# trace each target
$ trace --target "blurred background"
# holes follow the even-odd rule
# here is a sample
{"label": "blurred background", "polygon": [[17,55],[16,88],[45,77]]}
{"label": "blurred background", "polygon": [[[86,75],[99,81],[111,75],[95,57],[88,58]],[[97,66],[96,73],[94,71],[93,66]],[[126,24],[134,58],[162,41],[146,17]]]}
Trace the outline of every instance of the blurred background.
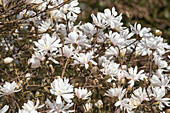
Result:
{"label": "blurred background", "polygon": [[140,23],[142,26],[143,27],[151,27],[152,29],[153,34],[157,28],[158,29],[162,31],[162,36],[170,45],[170,0],[79,0],[80,4],[81,10],[82,11],[79,17],[79,20],[81,20],[84,22],[90,22],[92,19],[90,15],[91,15],[91,13],[97,14],[97,12],[103,12],[105,8],[109,8],[110,9],[113,7],[115,7],[117,12],[120,14],[121,13],[123,13],[123,19],[122,21],[126,24],[123,26],[130,26],[128,25],[133,24],[136,22]]}

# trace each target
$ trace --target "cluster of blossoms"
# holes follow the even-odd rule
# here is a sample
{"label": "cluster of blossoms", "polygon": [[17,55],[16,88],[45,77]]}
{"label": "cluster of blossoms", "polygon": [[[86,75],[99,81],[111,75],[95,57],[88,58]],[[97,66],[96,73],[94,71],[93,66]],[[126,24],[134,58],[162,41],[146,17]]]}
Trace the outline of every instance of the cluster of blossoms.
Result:
{"label": "cluster of blossoms", "polygon": [[[122,18],[122,14],[118,15],[118,14],[114,7],[111,9],[105,9],[104,12],[98,12],[96,17],[94,13],[91,15],[93,22],[81,23],[75,24],[79,13],[81,13],[78,0],[27,0],[23,3],[28,6],[35,5],[35,7],[24,10],[17,15],[18,22],[23,18],[27,18],[22,25],[22,29],[28,32],[32,32],[36,34],[34,41],[30,41],[33,46],[32,50],[34,53],[27,61],[29,71],[27,70],[24,72],[31,72],[23,76],[23,74],[15,79],[12,83],[7,82],[2,86],[0,86],[0,98],[13,99],[19,95],[19,93],[24,93],[24,89],[29,92],[28,88],[32,82],[31,79],[33,75],[40,78],[42,82],[47,79],[50,81],[43,86],[45,90],[43,94],[39,96],[39,98],[44,97],[41,101],[36,96],[32,96],[33,100],[29,99],[24,101],[21,108],[18,102],[23,101],[24,95],[20,100],[16,100],[13,105],[4,105],[0,111],[1,113],[5,113],[9,109],[15,109],[11,107],[17,106],[18,109],[13,112],[22,113],[39,113],[43,112],[54,113],[85,112],[101,112],[108,108],[111,112],[118,111],[124,111],[129,113],[138,112],[145,112],[143,108],[149,105],[152,107],[148,111],[154,112],[155,109],[163,113],[170,105],[170,99],[167,95],[170,89],[169,80],[170,82],[170,56],[166,54],[170,53],[170,45],[164,42],[161,36],[156,36],[152,33],[150,28],[142,27],[141,24],[136,23],[127,27],[123,26]],[[5,47],[5,51],[19,51],[18,47],[9,48],[10,42],[2,40],[1,45]],[[12,62],[16,63],[20,55],[13,55],[13,58],[9,57],[3,60],[6,66]],[[77,79],[85,78],[84,82],[79,84]],[[51,72],[45,72],[43,71],[44,67],[48,70]],[[41,70],[43,72],[42,76],[34,73],[40,73]],[[21,32],[17,28],[15,32]],[[56,71],[58,75],[53,75]],[[32,26],[30,31],[30,22]]]}

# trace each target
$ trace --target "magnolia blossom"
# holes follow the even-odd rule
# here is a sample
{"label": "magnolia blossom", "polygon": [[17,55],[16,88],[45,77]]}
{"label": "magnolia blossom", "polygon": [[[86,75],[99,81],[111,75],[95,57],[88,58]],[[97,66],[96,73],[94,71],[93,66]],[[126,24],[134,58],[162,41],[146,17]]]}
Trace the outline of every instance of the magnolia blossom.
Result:
{"label": "magnolia blossom", "polygon": [[97,17],[93,14],[91,14],[91,16],[95,25],[100,28],[105,28],[106,26],[106,20],[104,18],[104,14],[99,12],[97,13]]}
{"label": "magnolia blossom", "polygon": [[141,103],[140,101],[133,98],[130,98],[129,100],[129,104],[133,109],[138,107]]}
{"label": "magnolia blossom", "polygon": [[28,100],[28,102],[23,104],[25,105],[23,107],[22,105],[23,111],[21,109],[20,112],[22,113],[22,111],[24,113],[25,110],[27,112],[30,113],[28,112],[33,113],[39,113],[41,112],[37,112],[37,109],[41,108],[45,105],[40,105],[39,107],[39,101],[38,98],[35,106],[33,102],[33,101]]}
{"label": "magnolia blossom", "polygon": [[38,31],[44,33],[42,32],[46,32],[49,28],[52,23],[51,19],[49,19],[45,21],[41,21],[43,22],[39,25],[41,26],[38,26]]}
{"label": "magnolia blossom", "polygon": [[84,33],[90,38],[94,35],[97,31],[94,25],[90,23],[86,23],[80,26],[81,31],[82,29]]}
{"label": "magnolia blossom", "polygon": [[132,110],[132,107],[127,103],[129,103],[129,99],[128,98],[124,98],[123,100],[123,98],[126,93],[126,89],[125,89],[122,91],[121,92],[118,96],[118,100],[119,99],[115,104],[116,108],[118,106],[120,106],[120,108],[122,111],[124,107],[124,110],[128,110],[126,111]]}
{"label": "magnolia blossom", "polygon": [[69,103],[65,105],[63,104],[65,104],[64,100],[61,104],[57,104],[57,100],[55,101],[53,101],[53,103],[49,101],[51,100],[47,99],[45,102],[48,108],[50,108],[50,111],[47,113],[67,113],[74,112],[74,110],[69,110],[69,108],[73,106],[73,103]]}
{"label": "magnolia blossom", "polygon": [[152,28],[145,28],[147,27],[142,28],[141,25],[142,24],[137,24],[137,21],[134,26],[134,27],[131,25],[130,24],[131,30],[132,32],[140,36],[141,37],[151,37],[152,35],[152,33],[149,33],[151,29]]}
{"label": "magnolia blossom", "polygon": [[70,58],[74,53],[73,49],[74,51],[74,48],[71,44],[70,47],[66,45],[62,48],[63,50],[64,57],[65,56],[68,58]]}
{"label": "magnolia blossom", "polygon": [[88,44],[87,36],[85,35],[83,35],[83,33],[79,31],[79,35],[77,32],[74,31],[68,34],[68,38],[65,38],[65,43],[68,44],[77,44],[79,46],[81,45],[89,47],[91,46]]}
{"label": "magnolia blossom", "polygon": [[102,65],[103,63],[107,61],[107,58],[104,56],[102,56],[98,58],[98,65]]}
{"label": "magnolia blossom", "polygon": [[88,62],[89,63],[90,62],[95,65],[97,65],[97,63],[91,59],[94,58],[93,53],[93,51],[90,52],[86,53],[79,53],[78,55],[78,53],[73,56],[73,59],[75,59],[74,62],[74,66],[76,64],[85,65],[86,70],[89,66]]}
{"label": "magnolia blossom", "polygon": [[113,44],[114,46],[118,46],[120,48],[124,46],[125,44],[125,39],[121,37],[120,38],[120,34],[116,32],[109,31],[109,34],[105,34],[108,39],[109,37],[109,39]]}
{"label": "magnolia blossom", "polygon": [[52,36],[52,37],[48,34],[43,34],[41,39],[39,40],[37,41],[39,42],[35,42],[34,40],[34,43],[37,48],[34,50],[37,50],[39,52],[44,52],[42,53],[47,54],[49,51],[51,53],[58,50],[58,48],[62,46],[63,45],[58,43],[60,43],[60,39],[57,39],[55,35]]}
{"label": "magnolia blossom", "polygon": [[[59,9],[61,10],[65,13],[69,12],[73,14],[76,14],[74,13],[79,14],[81,12],[80,9],[80,7],[75,7],[78,6],[79,3],[78,0],[73,0],[68,4],[66,4],[62,7]],[[64,1],[63,0],[63,2],[64,2]]]}
{"label": "magnolia blossom", "polygon": [[169,64],[165,61],[164,61],[162,57],[156,54],[154,54],[154,59],[155,63],[158,67],[159,69],[164,68],[166,68],[168,65]]}
{"label": "magnolia blossom", "polygon": [[119,53],[119,51],[118,47],[114,47],[112,46],[106,50],[105,55],[108,56],[113,56],[118,57]]}
{"label": "magnolia blossom", "polygon": [[82,90],[79,86],[79,89],[75,88],[75,93],[78,98],[84,100],[88,99],[90,95],[91,97],[92,93],[91,91],[88,92],[87,88],[84,89],[83,87]]}
{"label": "magnolia blossom", "polygon": [[146,38],[142,38],[142,39],[138,45],[136,49],[139,51],[142,56],[147,55],[147,54],[150,55],[152,53],[162,55],[166,53],[166,49],[170,49],[170,46],[166,43],[163,42],[163,37],[162,39],[159,35],[159,37],[155,36],[157,37],[151,36],[153,37]]}
{"label": "magnolia blossom", "polygon": [[121,95],[123,93],[125,93],[126,89],[123,89],[123,87],[119,87],[117,88],[110,88],[107,92],[106,94],[105,92],[105,95],[113,98],[113,97],[117,97]]}
{"label": "magnolia blossom", "polygon": [[159,109],[162,110],[162,108],[166,107],[164,105],[168,106],[169,108],[170,106],[170,98],[163,98],[165,95],[165,88],[163,87],[159,88],[161,87],[152,87],[153,94],[153,98],[154,96],[156,101],[157,100],[159,103]]}
{"label": "magnolia blossom", "polygon": [[5,113],[9,108],[8,104],[7,106],[6,104],[1,110],[0,108],[0,113]]}
{"label": "magnolia blossom", "polygon": [[118,17],[117,14],[117,13],[114,7],[112,7],[112,11],[111,13],[110,9],[105,9],[104,12],[104,17],[107,24],[108,25],[113,29],[122,30],[122,27],[120,27],[124,24],[120,21],[122,20],[122,15],[121,13]]}
{"label": "magnolia blossom", "polygon": [[119,71],[119,66],[121,65],[114,62],[115,61],[106,60],[103,64],[102,62],[103,69],[100,70],[102,71],[104,75],[110,75],[111,77],[115,77]]}
{"label": "magnolia blossom", "polygon": [[128,82],[132,88],[134,85],[135,81],[139,81],[139,79],[142,80],[145,78],[146,80],[147,76],[145,76],[144,71],[145,70],[140,70],[137,74],[137,66],[135,66],[134,70],[132,67],[128,69],[129,73],[128,75],[127,73],[127,77],[126,75],[127,79],[130,79],[130,81]]}
{"label": "magnolia blossom", "polygon": [[5,83],[2,88],[2,86],[0,86],[0,97],[4,96],[5,95],[9,95],[15,92],[18,92],[22,89],[16,90],[15,90],[17,86],[17,84],[14,80],[12,83],[6,82]]}
{"label": "magnolia blossom", "polygon": [[57,104],[61,104],[62,102],[61,96],[62,97],[63,97],[65,101],[69,103],[73,101],[71,100],[74,96],[73,91],[73,86],[68,83],[69,81],[69,79],[64,78],[64,80],[61,78],[59,76],[57,80],[56,78],[53,82],[52,84],[51,82],[51,89],[50,90],[51,94],[57,95],[57,99],[56,102]]}
{"label": "magnolia blossom", "polygon": [[41,52],[34,52],[36,53],[31,56],[33,57],[28,60],[28,64],[31,64],[31,68],[38,68],[41,64],[40,60],[41,61],[44,61],[45,59],[45,55]]}
{"label": "magnolia blossom", "polygon": [[155,75],[154,74],[150,80],[152,86],[166,87],[170,88],[169,81],[168,77],[165,75],[161,74],[160,77],[159,77]]}
{"label": "magnolia blossom", "polygon": [[148,102],[149,99],[145,89],[144,87],[143,91],[141,87],[140,87],[133,92],[135,94],[133,95],[132,93],[132,98],[133,98],[138,101],[143,102],[141,101],[147,100]]}

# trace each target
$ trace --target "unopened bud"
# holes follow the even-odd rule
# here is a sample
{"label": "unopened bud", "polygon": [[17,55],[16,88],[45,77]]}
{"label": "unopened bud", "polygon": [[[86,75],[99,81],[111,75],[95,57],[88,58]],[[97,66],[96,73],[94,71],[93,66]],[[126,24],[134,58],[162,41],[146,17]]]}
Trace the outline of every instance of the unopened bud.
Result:
{"label": "unopened bud", "polygon": [[46,64],[49,64],[49,61],[46,61]]}
{"label": "unopened bud", "polygon": [[30,38],[29,42],[32,43],[32,40]]}
{"label": "unopened bud", "polygon": [[46,92],[50,92],[49,91],[47,87],[44,87],[44,89]]}
{"label": "unopened bud", "polygon": [[80,84],[78,83],[76,83],[75,82],[74,87],[76,87]]}
{"label": "unopened bud", "polygon": [[51,70],[52,73],[54,73],[54,69],[52,65],[50,64],[49,66]]}
{"label": "unopened bud", "polygon": [[135,57],[139,56],[139,51],[137,49],[135,52]]}
{"label": "unopened bud", "polygon": [[92,73],[96,73],[98,71],[98,67],[96,66],[95,65],[92,69]]}
{"label": "unopened bud", "polygon": [[122,49],[121,51],[120,49],[120,56],[123,57],[124,57],[125,53],[126,53],[126,49]]}
{"label": "unopened bud", "polygon": [[155,30],[156,37],[157,36],[161,36],[162,35],[162,31],[158,30]]}
{"label": "unopened bud", "polygon": [[101,108],[103,107],[103,103],[102,100],[98,100],[97,104],[96,102],[95,105],[96,107]]}
{"label": "unopened bud", "polygon": [[125,84],[125,78],[122,78],[121,80],[121,84]]}
{"label": "unopened bud", "polygon": [[6,64],[11,63],[14,59],[10,57],[6,57],[4,60],[5,65]]}
{"label": "unopened bud", "polygon": [[30,80],[30,77],[31,75],[32,74],[28,73],[24,76],[28,78],[25,80]]}
{"label": "unopened bud", "polygon": [[35,97],[37,97],[41,94],[37,91],[35,95]]}
{"label": "unopened bud", "polygon": [[130,16],[128,11],[126,11],[126,15],[129,19]]}

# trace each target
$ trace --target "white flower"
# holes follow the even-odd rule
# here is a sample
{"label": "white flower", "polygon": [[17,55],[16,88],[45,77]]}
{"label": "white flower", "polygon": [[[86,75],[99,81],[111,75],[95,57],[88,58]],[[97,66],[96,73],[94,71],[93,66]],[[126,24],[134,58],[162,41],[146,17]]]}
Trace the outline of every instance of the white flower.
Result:
{"label": "white flower", "polygon": [[35,42],[34,40],[34,43],[37,48],[38,52],[44,52],[42,53],[47,54],[49,51],[51,53],[58,50],[58,48],[62,46],[63,45],[58,43],[60,43],[60,39],[57,39],[55,35],[54,34],[51,38],[49,34],[43,34],[41,39],[39,40],[37,41],[39,42]]}
{"label": "white flower", "polygon": [[6,57],[4,60],[5,65],[6,64],[11,63],[14,59],[10,57]]}
{"label": "white flower", "polygon": [[61,104],[62,102],[61,95],[63,97],[65,101],[69,103],[73,101],[71,100],[74,96],[73,91],[73,86],[68,83],[69,81],[69,79],[64,78],[64,80],[61,78],[59,76],[57,80],[56,78],[53,82],[52,84],[51,82],[51,88],[53,89],[50,89],[51,94],[57,95],[57,99],[56,102],[57,104]]}
{"label": "white flower", "polygon": [[159,69],[164,68],[166,68],[168,65],[169,64],[165,61],[161,59],[164,59],[160,56],[156,54],[155,53],[154,58],[155,64],[157,65]]}
{"label": "white flower", "polygon": [[93,107],[92,103],[86,103],[84,107],[85,111],[86,112],[87,112],[92,109],[92,105]]}
{"label": "white flower", "polygon": [[129,103],[129,104],[132,108],[136,108],[142,103],[138,100],[135,100],[134,98],[130,98]]}
{"label": "white flower", "polygon": [[145,27],[141,29],[141,24],[137,24],[137,21],[134,26],[134,27],[131,25],[130,24],[131,30],[132,32],[140,36],[141,37],[151,37],[152,35],[153,34],[148,32],[152,29],[148,28]]}
{"label": "white flower", "polygon": [[113,32],[111,31],[109,31],[109,34],[105,34],[105,36],[109,38],[109,39],[113,44],[114,46],[118,46],[120,49],[122,45],[122,47],[125,46],[125,39],[119,36],[121,35],[116,32],[111,33]]}
{"label": "white flower", "polygon": [[169,108],[170,106],[170,98],[163,98],[165,95],[165,88],[163,87],[159,88],[161,87],[152,87],[153,95],[155,97],[155,101],[156,99],[159,103],[159,107],[161,111],[163,107],[164,109],[165,106],[164,105],[168,106]]}
{"label": "white flower", "polygon": [[166,87],[170,88],[169,81],[168,77],[165,75],[161,74],[160,77],[159,77],[155,75],[154,74],[150,80],[152,86],[156,86],[163,87],[161,86]]}
{"label": "white flower", "polygon": [[166,49],[170,49],[170,46],[166,43],[163,42],[163,38],[159,37],[157,37],[151,36],[153,37],[146,38],[142,38],[142,40],[138,44],[136,49],[139,51],[142,56],[149,54],[147,55],[150,55],[153,51],[154,55],[155,53],[161,55],[165,54],[166,52],[165,48]]}
{"label": "white flower", "polygon": [[41,26],[38,26],[38,31],[44,33],[42,32],[46,32],[49,28],[52,23],[50,19],[45,20],[47,21],[41,21],[43,22],[39,25]]}
{"label": "white flower", "polygon": [[100,28],[105,28],[106,26],[106,20],[104,18],[104,14],[99,12],[97,13],[97,17],[93,14],[91,14],[91,16],[95,25]]}
{"label": "white flower", "polygon": [[67,110],[74,105],[72,104],[74,103],[69,103],[65,105],[63,104],[65,104],[64,100],[61,104],[57,104],[57,99],[56,102],[54,100],[53,103],[49,101],[51,100],[47,99],[45,102],[48,108],[50,108],[50,111],[47,113],[67,113],[74,112],[74,110]]}
{"label": "white flower", "polygon": [[102,62],[103,69],[100,70],[102,71],[104,75],[109,75],[114,77],[115,76],[116,76],[119,71],[119,66],[121,65],[114,62],[115,61],[106,60],[103,64]]}
{"label": "white flower", "polygon": [[90,95],[91,97],[92,93],[91,91],[88,92],[87,88],[84,89],[83,87],[82,90],[79,86],[79,89],[75,88],[75,93],[78,98],[84,100],[88,99]]}
{"label": "white flower", "polygon": [[95,106],[99,108],[99,109],[103,107],[103,103],[102,100],[98,100],[96,104],[95,102]]}
{"label": "white flower", "polygon": [[31,113],[38,113],[37,110],[38,109],[43,107],[44,105],[44,104],[39,106],[39,101],[38,98],[35,106],[33,102],[33,101],[28,100],[28,102],[23,104],[25,105],[21,107],[24,109],[22,110],[24,110]]}
{"label": "white flower", "polygon": [[15,92],[18,92],[22,89],[16,90],[15,89],[17,86],[17,84],[14,80],[12,83],[6,82],[5,83],[2,88],[2,86],[0,86],[0,97],[4,96],[5,95],[9,95]]}
{"label": "white flower", "polygon": [[108,25],[113,29],[122,30],[122,27],[120,27],[124,24],[120,21],[122,20],[122,15],[121,13],[118,17],[117,14],[117,12],[116,12],[114,7],[112,7],[112,11],[111,13],[110,9],[105,9],[104,11],[105,19],[107,20],[105,20],[107,24]]}
{"label": "white flower", "polygon": [[90,23],[85,23],[85,24],[80,26],[80,29],[83,30],[83,31],[90,39],[97,31],[94,25]]}
{"label": "white flower", "polygon": [[66,25],[64,24],[57,24],[57,22],[55,26],[56,32],[60,33],[63,37],[66,37],[67,35]]}
{"label": "white flower", "polygon": [[[68,34],[68,38],[65,38],[65,42],[66,44],[74,44],[74,43],[77,44],[78,46],[83,45],[89,47],[91,46],[88,44],[87,36],[86,35],[83,35],[83,33],[79,31],[78,33],[74,31]],[[79,34],[78,34],[79,33]]]}
{"label": "white flower", "polygon": [[149,99],[145,89],[144,87],[143,92],[141,87],[140,87],[134,91],[134,96],[132,93],[132,98],[136,99],[134,100],[139,100],[141,102],[145,100],[147,100],[148,102]]}
{"label": "white flower", "polygon": [[107,58],[104,56],[102,56],[98,58],[98,65],[102,65],[106,60],[107,62]]}
{"label": "white flower", "polygon": [[44,61],[45,60],[45,56],[44,53],[40,52],[34,52],[36,53],[31,56],[33,57],[28,60],[28,64],[32,63],[31,64],[31,68],[37,68],[41,65],[40,61]]}
{"label": "white flower", "polygon": [[7,106],[6,104],[1,110],[0,108],[0,113],[5,113],[9,108],[8,104]]}
{"label": "white flower", "polygon": [[97,43],[106,43],[106,37],[103,31],[103,29],[99,29],[98,32],[97,39]]}
{"label": "white flower", "polygon": [[[79,2],[76,0],[72,0],[69,4],[68,2],[66,3],[62,6],[61,6],[59,10],[54,10],[50,11],[50,15],[51,13],[52,15],[56,20],[57,18],[57,21],[61,19],[62,18],[66,20],[67,19],[70,21],[75,21],[77,18],[77,13],[78,15],[81,11],[80,12],[80,7],[78,7]],[[66,1],[62,0],[56,0],[58,1],[53,1],[53,4],[55,5],[49,7],[52,7],[50,8],[56,7],[64,3]]]}
{"label": "white flower", "polygon": [[105,55],[108,56],[113,56],[118,57],[119,53],[119,51],[118,47],[114,47],[112,46],[106,50]]}
{"label": "white flower", "polygon": [[76,64],[85,65],[86,70],[89,66],[88,62],[89,63],[90,62],[95,65],[97,65],[97,63],[91,59],[94,58],[93,53],[93,51],[90,52],[86,53],[79,53],[78,55],[78,53],[74,55],[73,59],[75,59],[74,62],[74,66]]}
{"label": "white flower", "polygon": [[137,74],[137,66],[135,66],[134,70],[132,67],[128,69],[129,73],[128,75],[127,73],[127,77],[126,75],[127,79],[130,79],[130,81],[128,82],[132,88],[134,85],[135,81],[139,81],[139,79],[142,80],[145,78],[146,80],[147,76],[145,76],[144,72],[143,74],[144,70],[140,70]]}
{"label": "white flower", "polygon": [[65,55],[68,59],[69,58],[74,54],[73,49],[74,51],[74,48],[71,44],[70,47],[66,45],[62,48],[63,50],[64,57]]}
{"label": "white flower", "polygon": [[118,106],[120,106],[120,108],[122,111],[124,107],[124,110],[132,110],[132,107],[127,103],[129,103],[129,99],[128,98],[124,98],[123,100],[123,98],[126,93],[126,89],[125,89],[119,93],[118,98],[120,100],[115,103],[116,108]]}
{"label": "white flower", "polygon": [[105,95],[113,98],[114,97],[118,97],[123,93],[125,93],[126,89],[123,90],[123,87],[120,87],[116,88],[110,88],[107,92],[106,94],[105,92]]}
{"label": "white flower", "polygon": [[80,7],[75,7],[79,4],[78,0],[74,0],[72,1],[68,4],[66,4],[59,10],[61,10],[65,13],[69,12],[68,11],[74,14],[74,13],[78,14],[82,11],[80,11]]}

